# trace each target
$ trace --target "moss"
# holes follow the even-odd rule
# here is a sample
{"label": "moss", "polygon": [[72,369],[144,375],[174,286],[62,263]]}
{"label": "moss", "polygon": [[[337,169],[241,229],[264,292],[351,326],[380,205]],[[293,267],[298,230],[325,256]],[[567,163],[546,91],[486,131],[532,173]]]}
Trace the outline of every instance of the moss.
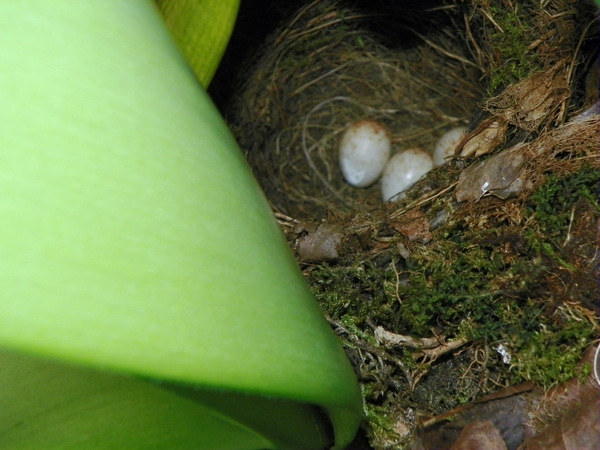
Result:
{"label": "moss", "polygon": [[352,327],[359,333],[359,329],[364,326],[367,319],[376,317],[378,322],[382,322],[391,327],[396,327],[398,320],[398,306],[391,297],[390,285],[393,281],[394,274],[390,267],[386,269],[379,267],[372,261],[365,261],[349,267],[343,266],[320,266],[310,273],[309,280],[316,298],[326,313],[334,320],[340,320]]}
{"label": "moss", "polygon": [[519,333],[513,346],[516,350],[516,360],[513,364],[512,381],[517,383],[523,380],[531,380],[546,387],[566,381],[581,374],[578,363],[584,350],[594,338],[594,328],[589,322],[580,317],[578,321],[572,321],[563,326],[544,325],[530,333]]}
{"label": "moss", "polygon": [[473,233],[466,233],[461,237],[455,236],[445,240],[438,240],[426,250],[415,255],[408,264],[412,275],[405,292],[401,312],[403,317],[405,330],[421,336],[430,335],[432,329],[444,324],[445,328],[458,327],[463,320],[468,319],[477,324],[489,319],[489,306],[498,295],[490,289],[490,282],[499,271],[503,270],[505,265],[495,250],[491,247],[473,244]]}
{"label": "moss", "polygon": [[560,177],[556,175],[550,175],[543,186],[530,198],[527,207],[529,214],[532,214],[538,223],[540,232],[549,239],[556,242],[561,242],[565,240],[569,227],[572,211],[576,204],[584,199],[589,201],[597,211],[600,210],[598,204],[598,194],[600,187],[600,172],[595,168],[585,165],[581,171],[566,177]]}
{"label": "moss", "polygon": [[[503,363],[500,355],[490,350],[486,370],[494,372],[495,379],[502,383],[532,380],[546,387],[564,381],[577,373],[576,364],[583,350],[594,337],[594,323],[572,299],[586,299],[592,304],[597,296],[597,286],[578,284],[571,291],[563,288],[584,271],[579,260],[587,250],[577,247],[567,248],[562,245],[573,222],[573,209],[583,201],[591,204],[585,211],[599,212],[599,208],[595,193],[600,187],[598,171],[586,167],[579,172],[563,177],[549,176],[543,186],[525,202],[517,203],[523,217],[519,226],[506,226],[508,221],[487,219],[473,226],[470,217],[482,217],[484,206],[456,215],[434,233],[434,240],[427,244],[408,243],[412,254],[406,261],[394,255],[374,260],[367,259],[351,265],[318,266],[307,276],[316,296],[328,316],[346,330],[345,347],[365,351],[385,350],[373,337],[373,326],[381,326],[392,332],[419,337],[431,337],[432,333],[449,339],[460,336],[492,348],[499,343],[504,344],[512,358],[511,365]],[[396,384],[389,379],[403,375],[398,369],[381,369],[378,364],[356,361],[361,368],[363,388],[372,393],[365,397],[373,417],[377,416],[385,390]],[[407,372],[415,374],[428,368],[415,360],[412,351],[396,349],[388,358]],[[580,226],[588,235],[578,236],[581,242],[594,242],[594,230]],[[430,411],[439,409],[439,404],[422,396],[412,400],[417,403],[428,402]],[[437,398],[457,399],[456,392],[450,391],[444,395],[442,387]],[[379,417],[376,427],[387,428],[385,418]],[[470,394],[459,400],[466,402],[478,391],[474,386]],[[370,347],[356,347],[359,341]],[[495,201],[487,197],[480,203]]]}
{"label": "moss", "polygon": [[488,94],[492,95],[500,89],[523,80],[534,71],[541,68],[541,59],[537,53],[529,48],[534,40],[534,36],[540,36],[533,19],[540,6],[536,2],[530,1],[521,2],[513,7],[508,7],[502,0],[493,1],[483,2],[482,7],[486,10],[487,16],[484,20],[489,31],[486,36],[486,42],[492,57],[492,68],[488,88]]}
{"label": "moss", "polygon": [[388,406],[379,406],[370,404],[366,404],[365,411],[368,432],[371,442],[376,443],[378,448],[389,448],[390,443],[397,443],[399,438],[399,437],[395,430],[396,424],[396,420],[390,413]]}
{"label": "moss", "polygon": [[[397,424],[404,419],[394,412],[413,408],[434,415],[466,403],[490,390],[485,380],[496,386],[532,381],[546,388],[589,373],[590,368],[577,366],[582,354],[596,337],[598,324],[583,300],[595,303],[599,293],[595,277],[587,288],[578,277],[594,259],[595,228],[584,226],[588,222],[596,225],[600,210],[595,193],[600,188],[599,175],[595,168],[586,168],[567,176],[549,176],[539,190],[526,200],[513,200],[523,217],[516,226],[503,219],[485,219],[473,226],[472,217],[483,218],[490,202],[498,209],[498,200],[486,198],[470,210],[457,212],[445,225],[434,231],[434,239],[428,244],[403,242],[412,252],[407,261],[392,253],[388,258],[365,259],[350,266],[339,265],[318,267],[308,274],[313,290],[326,313],[346,330],[340,335],[359,376],[365,402],[366,428],[370,441],[378,448],[402,448]],[[373,326],[383,326],[387,331],[419,337],[467,337],[472,344],[455,355],[444,357],[434,363],[420,361],[414,348],[386,348],[373,337]],[[574,241],[591,247],[562,245],[570,232]],[[498,351],[498,344],[502,344],[511,358],[508,362]],[[572,213],[583,201],[587,205],[579,215]],[[410,377],[421,380],[411,390]],[[438,210],[434,204],[429,213],[436,214]],[[577,258],[587,258],[585,265]]]}
{"label": "moss", "polygon": [[[512,383],[531,379],[545,386],[564,381],[576,373],[575,366],[583,350],[593,337],[593,324],[584,317],[566,316],[557,324],[556,312],[569,298],[562,297],[552,284],[556,272],[565,269],[572,272],[580,271],[572,256],[560,245],[566,238],[574,206],[583,199],[593,202],[593,208],[598,210],[598,201],[593,193],[598,191],[600,174],[592,167],[566,177],[550,176],[545,184],[527,203],[528,226],[518,240],[500,228],[466,231],[460,228],[445,232],[445,239],[436,241],[427,248],[415,253],[409,264],[411,276],[403,296],[401,332],[428,336],[433,328],[448,334],[466,335],[470,340],[507,341],[518,362],[511,374]],[[503,243],[516,247],[513,258],[505,259]],[[584,294],[597,296],[597,288]]]}
{"label": "moss", "polygon": [[531,73],[534,67],[538,67],[535,60],[528,55],[528,43],[525,37],[528,33],[531,27],[526,21],[526,17],[520,17],[515,13],[504,8],[493,8],[494,16],[504,31],[503,33],[494,33],[491,38],[491,41],[500,54],[499,58],[502,64],[494,68],[491,77],[489,88],[489,94],[493,93],[499,88],[504,87],[524,79]]}

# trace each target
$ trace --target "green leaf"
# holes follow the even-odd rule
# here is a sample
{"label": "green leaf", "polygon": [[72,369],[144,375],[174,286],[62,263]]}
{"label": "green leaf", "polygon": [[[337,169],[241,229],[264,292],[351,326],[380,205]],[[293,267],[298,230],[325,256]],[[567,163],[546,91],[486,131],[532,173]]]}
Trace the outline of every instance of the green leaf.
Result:
{"label": "green leaf", "polygon": [[244,426],[204,406],[137,378],[69,366],[0,350],[0,404],[0,442],[3,449],[110,449],[189,448],[191,442],[195,448],[214,449],[273,448],[273,443]]}
{"label": "green leaf", "polygon": [[[336,446],[342,447],[352,439],[362,415],[360,392],[350,364],[316,304],[264,198],[229,130],[179,53],[153,3],[143,0],[92,0],[68,3],[59,0],[0,1],[0,86],[0,261],[0,347],[70,363],[224,392],[225,396],[235,393],[290,402],[300,415],[307,405],[324,410],[327,416],[313,418],[324,427],[333,426]],[[304,439],[302,427],[292,427],[291,441]],[[38,393],[47,377],[31,380],[31,389]],[[268,408],[257,411],[269,418]]]}
{"label": "green leaf", "polygon": [[205,88],[209,85],[223,55],[233,28],[239,6],[239,0],[155,0],[158,6],[182,51],[199,80]]}

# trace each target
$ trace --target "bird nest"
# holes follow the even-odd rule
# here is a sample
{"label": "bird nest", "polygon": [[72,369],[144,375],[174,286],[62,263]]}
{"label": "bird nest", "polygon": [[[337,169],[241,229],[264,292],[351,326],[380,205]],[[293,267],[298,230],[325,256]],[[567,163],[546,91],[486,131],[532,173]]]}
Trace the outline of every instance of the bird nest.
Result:
{"label": "bird nest", "polygon": [[[292,217],[312,220],[325,217],[328,209],[350,211],[367,203],[382,204],[378,185],[365,189],[355,189],[346,184],[339,168],[337,146],[341,134],[351,122],[366,118],[375,119],[385,123],[391,132],[396,150],[417,146],[432,150],[436,139],[448,128],[463,123],[471,116],[482,93],[475,64],[462,55],[462,47],[453,44],[451,35],[437,35],[428,39],[423,35],[441,18],[439,13],[417,29],[406,27],[395,43],[372,29],[398,29],[387,17],[351,9],[338,2],[317,1],[303,8],[265,47],[253,75],[247,83],[240,98],[233,123],[240,143],[262,187],[276,210]],[[411,11],[416,22],[418,11]]]}
{"label": "bird nest", "polygon": [[[578,359],[598,334],[599,179],[598,38],[596,9],[589,3],[567,0],[548,2],[501,0],[446,1],[432,8],[429,2],[371,2],[371,8],[339,1],[316,0],[300,9],[266,42],[229,115],[230,124],[294,251],[317,300],[345,348],[361,383],[367,415],[363,428],[373,448],[400,448],[414,441],[417,428],[451,418],[447,411],[519,383],[530,382],[544,388],[582,374]],[[392,135],[393,153],[417,146],[431,152],[439,136],[461,124],[469,129],[450,162],[429,172],[397,203],[382,203],[379,184],[360,189],[346,184],[338,164],[338,142],[350,122],[370,118],[385,123]],[[521,442],[525,436],[502,436],[506,442]]]}

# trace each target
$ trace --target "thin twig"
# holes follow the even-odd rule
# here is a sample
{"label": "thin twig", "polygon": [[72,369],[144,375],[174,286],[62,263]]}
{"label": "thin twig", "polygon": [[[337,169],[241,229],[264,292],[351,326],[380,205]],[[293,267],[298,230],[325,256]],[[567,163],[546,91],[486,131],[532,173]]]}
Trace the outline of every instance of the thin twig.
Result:
{"label": "thin twig", "polygon": [[390,214],[389,218],[395,218],[405,213],[409,210],[427,203],[442,195],[450,190],[458,184],[458,180],[450,185],[431,195],[424,199],[418,199],[401,210],[395,212]]}
{"label": "thin twig", "polygon": [[461,413],[463,413],[472,409],[478,404],[501,398],[505,398],[523,393],[533,389],[535,386],[533,382],[527,382],[514,386],[512,386],[501,392],[488,395],[481,398],[471,403],[457,407],[447,412],[432,418],[422,423],[422,427],[426,429],[434,425],[447,420]]}

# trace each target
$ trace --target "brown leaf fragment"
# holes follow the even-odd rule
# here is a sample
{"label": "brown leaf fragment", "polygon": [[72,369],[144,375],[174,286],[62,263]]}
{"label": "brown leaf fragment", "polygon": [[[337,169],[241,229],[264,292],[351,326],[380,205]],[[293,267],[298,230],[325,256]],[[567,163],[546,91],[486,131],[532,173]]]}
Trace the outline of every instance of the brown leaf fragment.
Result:
{"label": "brown leaf fragment", "polygon": [[[514,395],[496,399],[481,403],[484,399],[461,406],[428,421],[420,432],[419,439],[428,450],[449,449],[457,440],[462,430],[471,423],[475,421],[490,421],[498,431],[507,448],[511,450],[515,450],[523,442],[524,434],[523,424],[526,420],[525,409],[525,400],[522,395]],[[478,447],[484,450],[488,447]]]}
{"label": "brown leaf fragment", "polygon": [[506,199],[512,196],[518,195],[524,188],[531,189],[531,184],[525,181],[520,177],[516,177],[506,188],[495,190],[490,190],[490,194],[502,199]]}
{"label": "brown leaf fragment", "polygon": [[508,87],[499,95],[487,101],[484,109],[493,114],[502,117],[512,124],[528,131],[535,131],[550,114],[558,109],[561,102],[569,96],[566,65],[567,60],[565,59],[546,70],[537,73],[525,79],[519,83]]}
{"label": "brown leaf fragment", "polygon": [[430,231],[430,223],[419,209],[413,209],[408,211],[390,223],[391,226],[411,241],[419,239],[424,243],[430,242],[433,237],[432,233]]}
{"label": "brown leaf fragment", "polygon": [[[454,450],[475,448],[486,449],[494,449],[493,441],[485,442],[485,438],[492,439],[493,430],[487,425],[482,425],[482,420],[491,422],[509,450],[569,450],[600,449],[600,386],[594,375],[590,375],[583,384],[576,377],[544,393],[541,389],[533,389],[533,383],[528,382],[483,397],[469,404],[463,405],[426,421],[421,424],[417,441],[421,449],[448,450],[452,444]],[[592,372],[600,370],[599,352],[595,346],[587,349],[582,358],[581,364],[593,364]],[[469,430],[470,423],[480,423]]]}
{"label": "brown leaf fragment", "polygon": [[[518,177],[525,162],[522,150],[523,145],[518,145],[495,155],[484,161],[475,163],[464,170],[461,174],[455,190],[455,196],[458,202],[468,200],[476,202],[485,194],[490,193],[498,196],[504,198],[519,192],[523,185],[523,180]],[[513,182],[517,183],[510,187]]]}
{"label": "brown leaf fragment", "polygon": [[[575,377],[560,385],[554,387],[545,393],[533,392],[527,396],[527,408],[530,419],[525,426],[526,436],[531,437],[544,432],[548,425],[553,423],[567,412],[577,409],[581,405],[587,400],[600,396],[600,386],[594,375],[590,374],[583,384],[577,377]],[[595,358],[597,349],[597,346],[588,348],[582,357],[581,364],[591,364],[598,371],[597,367],[600,362]]]}
{"label": "brown leaf fragment", "polygon": [[[461,156],[466,158],[474,154],[477,157],[493,152],[503,141],[508,127],[507,122],[503,119],[497,117],[483,123],[480,127],[463,139],[462,144]],[[461,148],[460,143],[458,148]]]}
{"label": "brown leaf fragment", "polygon": [[580,408],[573,410],[562,416],[560,420],[556,422],[541,433],[533,438],[526,441],[523,447],[524,450],[567,450],[600,449],[600,392],[597,392],[594,396],[583,403]]}
{"label": "brown leaf fragment", "polygon": [[298,246],[299,262],[315,262],[336,260],[339,256],[338,252],[343,236],[338,226],[325,223],[323,223],[313,232],[299,239]]}
{"label": "brown leaf fragment", "polygon": [[507,447],[498,430],[489,419],[484,421],[474,421],[467,425],[461,432],[458,438],[452,446],[450,450],[507,450]]}

